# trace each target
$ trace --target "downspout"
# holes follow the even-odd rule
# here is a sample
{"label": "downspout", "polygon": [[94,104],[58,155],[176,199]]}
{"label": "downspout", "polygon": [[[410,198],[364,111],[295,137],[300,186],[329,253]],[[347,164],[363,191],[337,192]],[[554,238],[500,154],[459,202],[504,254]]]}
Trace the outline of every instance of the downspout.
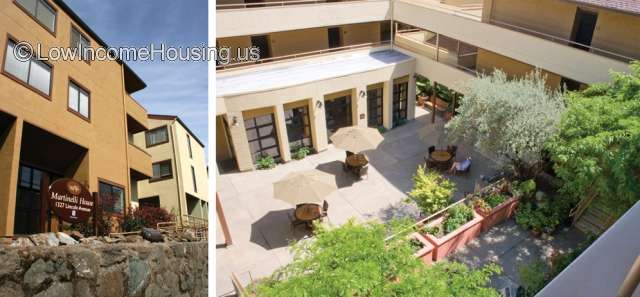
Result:
{"label": "downspout", "polygon": [[181,170],[178,166],[177,158],[178,156],[176,148],[177,144],[174,140],[173,135],[175,121],[174,119],[168,127],[169,131],[168,135],[169,135],[172,148],[174,168],[176,169],[175,177],[176,183],[178,205],[179,215],[179,220],[181,226],[182,224],[183,212],[182,208],[181,199],[180,178]]}
{"label": "downspout", "polygon": [[[121,73],[122,95],[122,100],[124,115],[123,117],[125,130],[125,147],[124,145],[126,164],[125,173],[127,189],[126,194],[127,192],[128,199],[123,206],[123,210],[125,215],[126,215],[129,207],[131,207],[132,193],[130,169],[130,165],[128,153],[129,148],[128,129],[127,119],[126,96],[126,88],[124,80],[124,63],[121,66]],[[97,191],[99,193],[99,186]]]}

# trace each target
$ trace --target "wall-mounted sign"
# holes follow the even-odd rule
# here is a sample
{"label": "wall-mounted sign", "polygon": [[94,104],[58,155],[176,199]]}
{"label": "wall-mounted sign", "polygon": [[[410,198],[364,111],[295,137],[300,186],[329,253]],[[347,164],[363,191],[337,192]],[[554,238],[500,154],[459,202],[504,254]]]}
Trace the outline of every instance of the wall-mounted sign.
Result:
{"label": "wall-mounted sign", "polygon": [[48,194],[49,200],[49,206],[54,212],[58,216],[64,221],[72,223],[77,223],[86,222],[92,214],[95,204],[95,202],[89,190],[80,183],[71,179],[58,179],[50,185]]}

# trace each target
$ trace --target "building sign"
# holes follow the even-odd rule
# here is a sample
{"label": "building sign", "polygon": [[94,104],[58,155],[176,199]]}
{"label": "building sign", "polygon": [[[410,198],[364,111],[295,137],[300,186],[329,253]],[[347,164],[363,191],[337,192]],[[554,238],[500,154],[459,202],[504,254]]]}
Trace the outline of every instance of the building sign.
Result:
{"label": "building sign", "polygon": [[72,223],[77,223],[86,222],[93,212],[95,202],[89,190],[80,183],[71,179],[59,179],[52,183],[49,188],[49,206],[54,212],[58,216],[64,221]]}

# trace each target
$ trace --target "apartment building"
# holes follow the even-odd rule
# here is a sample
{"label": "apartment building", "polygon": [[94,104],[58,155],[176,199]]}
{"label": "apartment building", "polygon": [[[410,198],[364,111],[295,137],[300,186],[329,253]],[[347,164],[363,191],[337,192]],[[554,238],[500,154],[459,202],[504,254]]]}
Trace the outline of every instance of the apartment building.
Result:
{"label": "apartment building", "polygon": [[62,0],[1,0],[0,5],[0,56],[3,60],[0,81],[0,236],[35,233],[56,228],[58,222],[44,211],[45,194],[49,184],[59,178],[72,178],[84,184],[89,190],[114,199],[114,204],[103,210],[114,215],[123,215],[132,198],[135,182],[152,176],[151,157],[139,143],[133,142],[131,135],[148,129],[147,111],[130,96],[147,86],[127,65],[120,61],[58,60],[19,59],[14,53],[18,44],[26,41],[35,48],[39,43],[45,52],[54,47],[108,47]]}
{"label": "apartment building", "polygon": [[137,182],[137,196],[134,200],[140,205],[147,205],[164,208],[181,219],[188,217],[207,219],[208,209],[208,173],[206,163],[205,145],[191,131],[179,117],[170,115],[158,115],[150,114],[148,117],[149,127],[148,131],[134,135],[136,141],[142,142],[152,157],[152,175],[150,179]]}
{"label": "apartment building", "polygon": [[[304,145],[322,152],[328,145],[327,137],[337,128],[350,125],[382,126],[393,129],[398,114],[406,114],[406,120],[412,120],[415,94],[414,80],[417,73],[462,94],[461,83],[479,74],[501,69],[511,77],[523,76],[537,68],[547,77],[547,85],[552,88],[580,89],[590,84],[609,80],[609,70],[627,71],[629,61],[640,57],[640,6],[637,1],[573,0],[373,0],[336,2],[332,1],[232,1],[219,4],[217,8],[217,45],[235,48],[258,47],[263,54],[260,61],[218,66],[217,78],[216,156],[220,170],[251,170],[260,156],[269,155],[284,162],[290,161],[291,149]],[[379,44],[388,36],[391,44]],[[407,92],[403,91],[402,81],[407,83]]]}

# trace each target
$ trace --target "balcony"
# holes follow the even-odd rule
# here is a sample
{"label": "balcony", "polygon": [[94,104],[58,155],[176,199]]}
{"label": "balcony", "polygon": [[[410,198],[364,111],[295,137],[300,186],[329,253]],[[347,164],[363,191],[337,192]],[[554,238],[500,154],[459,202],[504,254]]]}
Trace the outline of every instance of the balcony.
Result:
{"label": "balcony", "polygon": [[128,145],[128,153],[129,167],[131,171],[132,179],[139,180],[149,178],[153,175],[152,170],[152,166],[151,155],[143,149],[134,144],[130,143]]}
{"label": "balcony", "polygon": [[133,134],[147,130],[148,130],[148,126],[147,113],[146,109],[139,103],[134,99],[131,96],[127,95],[125,99],[127,117],[127,121],[129,132]]}
{"label": "balcony", "polygon": [[391,19],[390,2],[386,0],[368,0],[337,2],[310,1],[299,1],[264,2],[252,4],[222,4],[216,6],[216,30],[217,38],[251,35],[318,27],[325,27],[387,20]]}
{"label": "balcony", "polygon": [[406,24],[453,38],[510,58],[580,82],[590,84],[609,80],[609,70],[628,71],[627,63],[531,35],[483,22],[460,11],[449,10],[428,0],[415,1],[411,0],[399,0],[394,2],[394,20]]}

